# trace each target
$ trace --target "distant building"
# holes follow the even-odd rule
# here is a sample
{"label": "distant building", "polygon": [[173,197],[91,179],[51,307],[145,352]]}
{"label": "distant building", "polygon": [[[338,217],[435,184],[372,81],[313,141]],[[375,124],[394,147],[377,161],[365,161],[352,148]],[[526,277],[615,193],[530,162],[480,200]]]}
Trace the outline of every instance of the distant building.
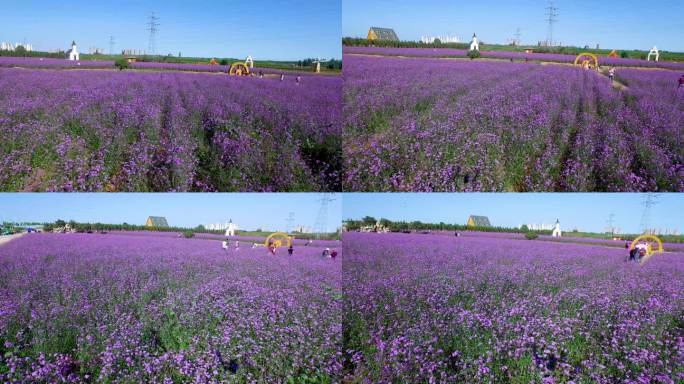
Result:
{"label": "distant building", "polygon": [[467,226],[480,227],[491,227],[491,224],[487,216],[480,216],[472,215],[468,217],[467,222]]}
{"label": "distant building", "polygon": [[305,226],[299,225],[301,226],[297,226],[293,227],[292,232],[295,233],[300,233],[307,234],[314,233],[314,232],[313,228],[306,226]]}
{"label": "distant building", "polygon": [[75,41],[72,41],[71,49],[65,53],[68,60],[73,61],[79,61],[80,59],[80,55],[77,49],[77,47]]}
{"label": "distant building", "polygon": [[551,231],[555,228],[555,224],[548,224],[544,223],[540,224],[534,223],[530,223],[532,224],[524,224],[520,226],[521,229],[524,225],[525,226],[530,230],[537,231]]}
{"label": "distant building", "polygon": [[155,227],[160,228],[169,226],[167,221],[165,217],[163,217],[149,216],[146,221],[145,226],[148,227]]}
{"label": "distant building", "polygon": [[434,44],[438,39],[440,43],[459,43],[460,41],[459,37],[455,35],[451,36],[446,35],[444,36],[422,36],[421,38],[421,42],[425,44]]}
{"label": "distant building", "polygon": [[400,41],[397,35],[393,29],[386,28],[370,27],[367,37],[368,40],[377,40],[396,41]]}
{"label": "distant building", "polygon": [[30,52],[34,50],[32,44],[22,43],[18,43],[13,44],[9,42],[0,42],[0,50],[13,51],[14,51],[20,47],[23,47],[25,51]]}
{"label": "distant building", "polygon": [[559,220],[557,219],[552,232],[552,237],[562,237],[562,234],[560,226]]}
{"label": "distant building", "polygon": [[237,224],[233,223],[231,218],[230,220],[227,227],[225,231],[225,236],[235,236],[235,233],[238,228],[237,229]]}

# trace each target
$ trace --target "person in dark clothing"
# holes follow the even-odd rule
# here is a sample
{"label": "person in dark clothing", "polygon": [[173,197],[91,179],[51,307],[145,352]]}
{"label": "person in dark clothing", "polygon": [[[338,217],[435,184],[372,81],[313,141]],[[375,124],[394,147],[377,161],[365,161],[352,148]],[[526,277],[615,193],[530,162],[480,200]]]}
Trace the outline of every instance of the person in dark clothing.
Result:
{"label": "person in dark clothing", "polygon": [[332,259],[335,259],[337,255],[337,251],[336,250],[332,250],[331,254],[330,255]]}
{"label": "person in dark clothing", "polygon": [[292,245],[290,245],[288,249],[288,255],[292,256],[293,254],[293,250],[294,252]]}
{"label": "person in dark clothing", "polygon": [[684,88],[684,75],[683,75],[679,78],[678,83],[678,89]]}

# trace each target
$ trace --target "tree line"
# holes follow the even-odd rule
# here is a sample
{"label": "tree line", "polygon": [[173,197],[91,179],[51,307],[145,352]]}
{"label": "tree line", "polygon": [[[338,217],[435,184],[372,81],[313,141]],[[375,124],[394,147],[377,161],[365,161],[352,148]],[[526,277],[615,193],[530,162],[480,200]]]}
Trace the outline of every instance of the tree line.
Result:
{"label": "tree line", "polygon": [[354,231],[361,229],[363,227],[372,227],[377,223],[393,232],[437,230],[442,231],[471,231],[494,232],[521,233],[533,232],[539,234],[551,234],[551,230],[531,230],[524,225],[519,228],[489,226],[485,227],[477,226],[471,226],[459,224],[451,224],[442,222],[438,223],[426,223],[419,221],[393,221],[383,218],[379,219],[369,216],[367,216],[359,220],[349,219],[345,221],[345,226],[347,230]]}

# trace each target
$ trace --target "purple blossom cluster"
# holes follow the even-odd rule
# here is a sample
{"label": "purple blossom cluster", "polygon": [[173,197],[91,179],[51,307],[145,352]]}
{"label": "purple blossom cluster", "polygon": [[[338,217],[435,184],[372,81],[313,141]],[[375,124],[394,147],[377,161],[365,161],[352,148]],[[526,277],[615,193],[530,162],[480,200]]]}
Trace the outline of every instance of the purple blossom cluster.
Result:
{"label": "purple blossom cluster", "polygon": [[268,254],[264,247],[222,250],[220,242],[179,238],[119,236],[91,234],[35,234],[17,239],[0,247],[0,383],[41,382],[182,383],[326,383],[339,382],[342,374],[342,293],[340,260],[320,257],[321,247],[296,247],[291,257],[283,247],[278,249],[275,256]]}
{"label": "purple blossom cluster", "polygon": [[[350,54],[417,57],[440,57],[444,58],[455,57],[461,57],[465,58],[467,55],[467,50],[463,49],[439,48],[405,48],[344,46],[343,53]],[[485,58],[527,60],[566,63],[574,63],[577,55],[546,53],[531,53],[511,51],[481,51],[481,56]],[[619,58],[614,58],[606,56],[599,56],[599,65],[620,66],[641,67],[660,68],[678,70],[684,70],[684,62],[664,61],[657,62],[637,59]]]}
{"label": "purple blossom cluster", "polygon": [[682,132],[684,112],[681,108],[684,93],[676,88],[678,74],[670,71],[622,69],[617,71],[628,80],[628,89],[614,89],[608,78],[596,72],[569,66],[502,62],[355,56],[344,55],[344,190],[365,191],[684,191],[684,149]]}
{"label": "purple blossom cluster", "polygon": [[345,361],[351,382],[368,383],[457,383],[675,383],[684,381],[684,329],[681,324],[684,313],[684,253],[657,254],[645,264],[628,263],[625,250],[576,244],[555,244],[544,241],[528,241],[500,238],[344,233],[345,258],[342,272],[346,308],[344,321]]}
{"label": "purple blossom cluster", "polygon": [[219,74],[156,72],[77,71],[0,68],[0,185],[0,190],[24,191],[321,191],[340,190],[341,148],[341,78],[334,76],[307,76],[296,82],[295,76],[258,78],[231,77]]}

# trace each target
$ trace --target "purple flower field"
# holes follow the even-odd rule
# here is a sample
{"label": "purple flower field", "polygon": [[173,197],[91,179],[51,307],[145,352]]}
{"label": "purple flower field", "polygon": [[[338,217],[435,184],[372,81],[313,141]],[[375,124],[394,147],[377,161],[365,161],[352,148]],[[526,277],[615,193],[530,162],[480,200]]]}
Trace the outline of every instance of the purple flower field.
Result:
{"label": "purple flower field", "polygon": [[[71,61],[62,59],[29,57],[25,58],[21,57],[0,57],[0,67],[68,69],[108,69],[115,70],[114,61],[108,60],[91,60]],[[130,68],[135,69],[202,72],[221,72],[228,73],[230,66],[226,65],[195,64],[187,63],[143,62],[142,62],[130,63]],[[262,72],[265,74],[285,75],[318,76],[311,72],[301,72],[294,70],[283,70],[274,68],[262,67],[255,67],[252,71],[256,74]]]}
{"label": "purple flower field", "polygon": [[76,71],[0,68],[0,168],[0,190],[13,191],[317,191],[340,190],[341,149],[340,144],[342,79],[331,76],[306,76],[298,86],[294,76],[287,76],[284,81],[274,78],[238,78],[220,74],[161,72]]}
{"label": "purple flower field", "polygon": [[196,383],[332,383],[341,380],[342,302],[341,261],[318,256],[323,248],[297,247],[292,257],[281,247],[275,256],[267,255],[264,248],[223,251],[219,242],[185,239],[77,234],[40,234],[24,236],[0,247],[0,382],[17,383],[23,382]]}
{"label": "purple flower field", "polygon": [[684,381],[684,253],[655,254],[646,264],[628,263],[625,250],[593,246],[479,237],[457,238],[417,235],[344,233],[343,238],[345,249],[343,272],[346,311],[344,325],[345,365],[350,377],[360,383],[640,383],[677,383]]}
{"label": "purple flower field", "polygon": [[[407,48],[373,47],[344,46],[343,53],[350,54],[417,57],[461,57],[465,58],[468,50],[462,49],[438,48]],[[538,53],[531,53],[507,51],[481,51],[482,57],[486,58],[522,60],[527,59],[532,60],[563,63],[574,63],[576,56],[568,54]],[[606,56],[599,56],[599,64],[611,66],[630,66],[639,67],[660,68],[678,70],[684,70],[684,62],[661,61],[659,62],[635,59],[619,58],[613,58]]]}
{"label": "purple flower field", "polygon": [[619,69],[617,74],[629,84],[627,89],[614,89],[607,78],[595,72],[568,66],[502,62],[355,56],[347,54],[344,59],[344,190],[365,191],[684,191],[684,109],[684,93],[677,90],[678,71]]}
{"label": "purple flower field", "polygon": [[[195,233],[193,238],[204,239],[210,239],[223,240],[227,238],[234,241],[246,242],[263,244],[266,238],[261,236],[256,236],[238,235],[230,237],[221,234],[207,233]],[[181,232],[163,231],[109,231],[109,235],[139,236],[144,237],[163,237],[168,238],[179,237],[183,236]],[[338,240],[319,240],[315,239],[310,246],[317,247],[333,247],[337,248],[341,247],[341,242]],[[304,245],[308,240],[301,238],[297,238],[295,233],[294,245]]]}

